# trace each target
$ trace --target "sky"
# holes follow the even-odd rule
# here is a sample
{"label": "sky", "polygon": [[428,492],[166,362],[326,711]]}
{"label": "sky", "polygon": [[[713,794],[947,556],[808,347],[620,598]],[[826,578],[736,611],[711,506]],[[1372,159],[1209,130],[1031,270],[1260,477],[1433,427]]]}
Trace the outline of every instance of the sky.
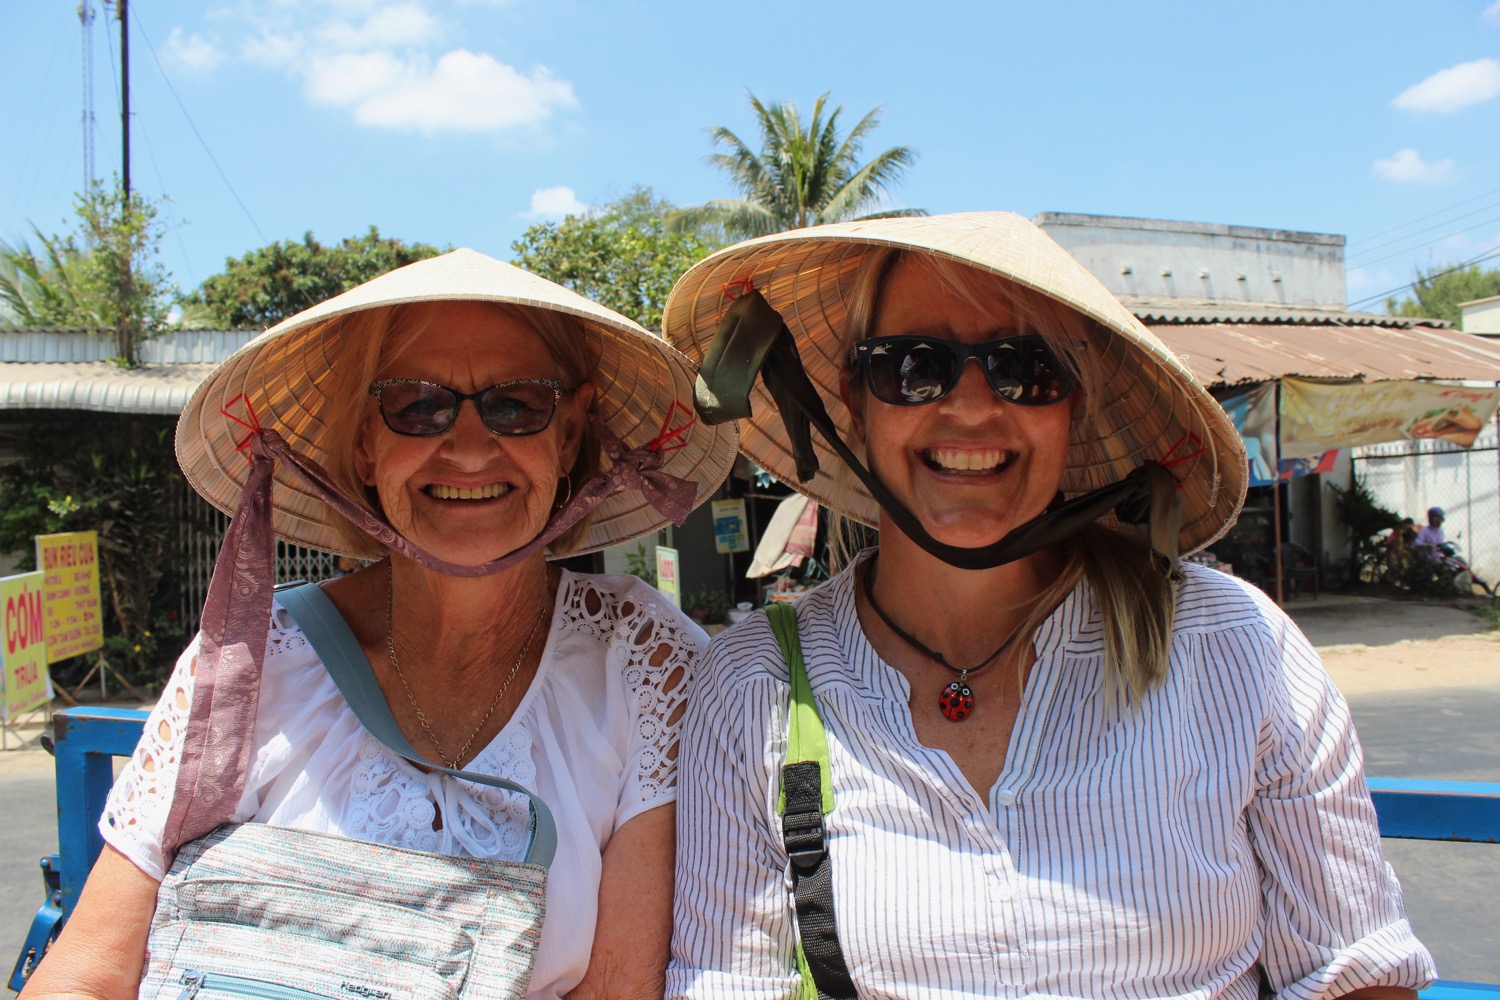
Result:
{"label": "sky", "polygon": [[[1350,305],[1376,312],[1422,268],[1456,265],[1500,252],[1500,0],[1210,0],[925,2],[553,0],[128,0],[132,187],[163,202],[162,264],[185,292],[223,269],[226,259],[309,232],[328,243],[378,227],[383,235],[511,257],[510,245],[531,225],[609,202],[641,184],[679,206],[736,194],[705,158],[713,151],[707,129],[723,124],[756,146],[748,95],[810,107],[823,92],[852,123],[875,107],[882,118],[865,152],[909,144],[920,156],[889,199],[892,206],[952,211],[1076,212],[1344,234]],[[73,196],[84,187],[85,36],[76,0],[3,0],[0,12],[0,238],[13,244],[70,229]],[[107,179],[121,169],[120,40],[116,6],[91,5],[94,174]]]}

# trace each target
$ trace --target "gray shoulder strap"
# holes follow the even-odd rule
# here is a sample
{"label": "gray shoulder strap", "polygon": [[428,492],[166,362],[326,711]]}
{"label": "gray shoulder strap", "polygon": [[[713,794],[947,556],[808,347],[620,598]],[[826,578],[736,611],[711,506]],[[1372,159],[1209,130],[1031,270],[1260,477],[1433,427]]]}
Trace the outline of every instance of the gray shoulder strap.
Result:
{"label": "gray shoulder strap", "polygon": [[320,587],[303,583],[277,590],[276,596],[302,629],[338,688],[365,729],[389,749],[413,763],[463,779],[524,794],[530,801],[532,820],[532,840],[525,861],[548,868],[554,856],[557,842],[554,818],[546,804],[531,791],[504,778],[432,764],[417,753],[396,724],[357,638]]}

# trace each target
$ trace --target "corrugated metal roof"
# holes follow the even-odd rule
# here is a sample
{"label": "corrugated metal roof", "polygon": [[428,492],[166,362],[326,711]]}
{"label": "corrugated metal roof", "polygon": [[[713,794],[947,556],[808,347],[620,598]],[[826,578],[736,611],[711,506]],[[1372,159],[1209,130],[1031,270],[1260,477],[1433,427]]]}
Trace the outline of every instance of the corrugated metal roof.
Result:
{"label": "corrugated metal roof", "polygon": [[1404,317],[1301,306],[1285,306],[1271,303],[1170,299],[1120,296],[1120,301],[1146,325],[1170,323],[1253,323],[1364,326],[1405,329],[1419,326],[1436,329],[1452,327],[1448,321],[1428,318]]}
{"label": "corrugated metal roof", "polygon": [[1147,322],[1147,326],[1207,385],[1269,381],[1284,376],[1365,380],[1370,381],[1421,379],[1500,381],[1500,345],[1460,331],[1420,328],[1319,326],[1246,323],[1165,324]]}
{"label": "corrugated metal roof", "polygon": [[124,369],[107,362],[60,362],[56,363],[0,363],[0,409],[62,409],[107,412],[176,415],[182,411],[192,393],[216,366],[208,363],[144,365],[136,369]]}
{"label": "corrugated metal roof", "polygon": [[[118,355],[113,335],[98,335],[81,329],[51,328],[2,328],[0,332],[0,362],[85,362],[106,361]],[[174,364],[183,363],[216,363],[224,360],[259,333],[251,331],[174,330],[140,344],[140,360],[144,363]]]}

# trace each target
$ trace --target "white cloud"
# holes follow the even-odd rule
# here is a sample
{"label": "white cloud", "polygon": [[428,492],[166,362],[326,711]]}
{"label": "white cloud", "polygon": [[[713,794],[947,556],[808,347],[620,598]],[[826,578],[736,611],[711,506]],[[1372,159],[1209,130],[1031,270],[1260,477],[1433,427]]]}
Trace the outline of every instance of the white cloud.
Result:
{"label": "white cloud", "polygon": [[[527,72],[469,48],[448,48],[442,43],[458,34],[459,27],[433,13],[431,0],[301,0],[300,6],[281,0],[265,0],[239,8],[252,29],[239,54],[246,60],[302,78],[307,99],[314,104],[348,110],[357,124],[432,133],[499,131],[538,125],[559,111],[579,105],[571,84],[539,66]],[[513,0],[478,0],[489,4]]]}
{"label": "white cloud", "polygon": [[1494,0],[1484,11],[1481,16],[1483,20],[1493,24],[1500,24],[1500,0]]}
{"label": "white cloud", "polygon": [[353,51],[376,48],[413,47],[435,40],[441,34],[441,27],[435,18],[417,3],[405,3],[394,6],[376,9],[361,21],[329,21],[317,27],[315,33],[319,42],[341,51]]}
{"label": "white cloud", "polygon": [[193,72],[201,73],[211,71],[222,61],[223,53],[215,41],[195,33],[186,33],[179,27],[173,27],[163,48],[163,58],[168,64]]}
{"label": "white cloud", "polygon": [[520,213],[523,218],[536,218],[559,219],[569,215],[582,215],[591,210],[590,205],[578,199],[573,189],[566,186],[556,186],[534,190],[531,196],[529,211]]}
{"label": "white cloud", "polygon": [[1444,69],[1435,73],[1399,94],[1392,103],[1394,107],[1419,112],[1452,113],[1465,107],[1487,101],[1500,93],[1500,62],[1489,58],[1483,58]]}
{"label": "white cloud", "polygon": [[430,134],[441,131],[488,131],[538,124],[557,110],[578,105],[570,83],[556,79],[543,67],[528,76],[488,55],[458,48],[433,60],[423,54],[401,55],[380,51],[313,57],[304,66],[309,97],[319,103],[352,108],[356,122],[366,125],[417,130]]}
{"label": "white cloud", "polygon": [[1393,157],[1386,159],[1377,159],[1372,166],[1373,174],[1382,179],[1397,182],[1438,183],[1451,179],[1455,165],[1455,160],[1447,158],[1431,162],[1425,161],[1415,149],[1406,148],[1397,152]]}
{"label": "white cloud", "polygon": [[271,68],[281,68],[290,67],[300,56],[304,47],[303,39],[299,35],[279,33],[271,30],[263,30],[261,33],[247,40],[242,47],[241,54],[247,61]]}

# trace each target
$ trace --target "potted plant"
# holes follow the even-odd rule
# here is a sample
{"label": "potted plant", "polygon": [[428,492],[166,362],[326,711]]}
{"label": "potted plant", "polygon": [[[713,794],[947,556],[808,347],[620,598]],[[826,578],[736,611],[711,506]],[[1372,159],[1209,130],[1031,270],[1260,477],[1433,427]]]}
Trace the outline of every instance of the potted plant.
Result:
{"label": "potted plant", "polygon": [[701,625],[724,624],[730,603],[728,595],[721,590],[705,586],[689,593],[684,600],[684,610],[693,620]]}

